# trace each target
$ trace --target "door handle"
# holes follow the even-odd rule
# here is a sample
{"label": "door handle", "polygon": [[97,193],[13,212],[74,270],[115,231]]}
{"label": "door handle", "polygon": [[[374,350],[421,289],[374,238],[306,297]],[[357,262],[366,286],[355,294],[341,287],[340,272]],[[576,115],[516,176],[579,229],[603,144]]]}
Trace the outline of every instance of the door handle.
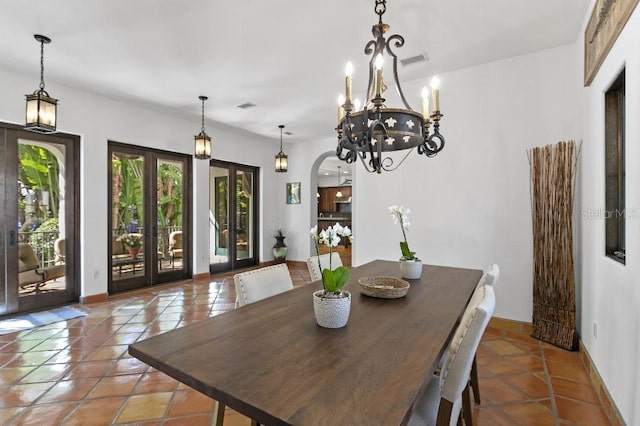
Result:
{"label": "door handle", "polygon": [[16,234],[15,230],[11,230],[9,233],[9,246],[12,247],[16,245]]}

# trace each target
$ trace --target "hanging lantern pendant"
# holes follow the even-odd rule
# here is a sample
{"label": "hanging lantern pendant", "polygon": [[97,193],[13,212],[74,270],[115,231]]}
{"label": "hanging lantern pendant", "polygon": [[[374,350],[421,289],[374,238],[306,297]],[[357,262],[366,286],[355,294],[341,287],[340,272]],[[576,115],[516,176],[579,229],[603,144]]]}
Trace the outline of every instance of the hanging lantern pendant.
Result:
{"label": "hanging lantern pendant", "polygon": [[201,132],[195,136],[195,153],[194,155],[196,159],[203,159],[207,160],[211,158],[211,138],[206,134],[204,124],[204,102],[209,98],[205,96],[198,96],[202,103],[202,116]]}
{"label": "hanging lantern pendant", "polygon": [[55,133],[57,128],[57,106],[58,100],[49,96],[45,89],[44,76],[44,44],[50,43],[51,39],[43,35],[36,34],[34,37],[41,45],[40,65],[41,67],[39,89],[30,94],[26,95],[26,110],[25,129],[35,132],[45,134]]}
{"label": "hanging lantern pendant", "polygon": [[288,158],[286,154],[284,154],[282,146],[282,134],[284,125],[279,125],[280,131],[280,151],[275,157],[275,172],[287,172],[288,166]]}

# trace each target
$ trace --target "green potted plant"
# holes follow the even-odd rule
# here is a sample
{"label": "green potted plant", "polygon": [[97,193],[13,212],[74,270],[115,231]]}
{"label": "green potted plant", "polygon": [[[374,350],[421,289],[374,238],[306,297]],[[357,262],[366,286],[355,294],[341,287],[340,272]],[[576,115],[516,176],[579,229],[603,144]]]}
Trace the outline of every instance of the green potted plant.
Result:
{"label": "green potted plant", "polygon": [[[318,325],[327,328],[340,328],[346,325],[350,313],[351,293],[342,289],[349,280],[350,271],[346,266],[340,266],[333,269],[331,260],[333,248],[338,246],[342,238],[347,238],[350,242],[354,241],[350,228],[336,224],[318,232],[317,226],[313,227],[310,232],[315,246],[322,278],[323,289],[313,293],[314,311]],[[323,268],[320,258],[319,249],[320,244],[329,248],[329,263],[328,268]]]}
{"label": "green potted plant", "polygon": [[417,257],[415,252],[411,251],[408,245],[406,233],[410,225],[409,218],[410,209],[400,206],[394,205],[389,207],[389,211],[395,224],[399,224],[401,228],[403,237],[403,241],[400,242],[400,247],[402,255],[399,261],[401,274],[402,278],[409,279],[419,279],[422,272],[422,261]]}
{"label": "green potted plant", "polygon": [[276,243],[273,247],[273,254],[275,260],[281,262],[285,261],[288,250],[287,246],[284,242],[285,237],[284,232],[281,228],[277,228],[274,232],[274,238],[276,239]]}
{"label": "green potted plant", "polygon": [[125,233],[119,238],[127,250],[132,260],[136,258],[142,246],[142,239],[139,234],[131,233]]}

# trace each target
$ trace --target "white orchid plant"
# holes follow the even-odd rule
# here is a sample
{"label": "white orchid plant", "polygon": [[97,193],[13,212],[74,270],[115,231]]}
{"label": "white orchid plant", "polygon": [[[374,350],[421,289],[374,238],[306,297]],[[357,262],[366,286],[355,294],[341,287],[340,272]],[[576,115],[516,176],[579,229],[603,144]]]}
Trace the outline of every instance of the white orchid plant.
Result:
{"label": "white orchid plant", "polygon": [[[318,234],[318,227],[314,226],[310,231],[311,238],[313,239],[318,257],[318,261],[322,276],[323,285],[325,293],[333,293],[339,295],[342,289],[346,284],[350,275],[350,271],[347,267],[339,266],[334,270],[332,267],[332,255],[333,247],[337,247],[342,238],[346,238],[353,243],[353,236],[349,227],[337,223],[333,226],[329,226],[327,229],[321,230]],[[322,268],[319,255],[319,245],[326,245],[329,249],[329,268]]]}
{"label": "white orchid plant", "polygon": [[406,234],[408,230],[410,224],[409,220],[409,216],[410,210],[402,206],[393,205],[388,208],[391,215],[395,224],[400,224],[403,236],[404,241],[400,241],[400,246],[402,254],[402,258],[405,260],[418,260],[416,253],[410,250],[408,244]]}

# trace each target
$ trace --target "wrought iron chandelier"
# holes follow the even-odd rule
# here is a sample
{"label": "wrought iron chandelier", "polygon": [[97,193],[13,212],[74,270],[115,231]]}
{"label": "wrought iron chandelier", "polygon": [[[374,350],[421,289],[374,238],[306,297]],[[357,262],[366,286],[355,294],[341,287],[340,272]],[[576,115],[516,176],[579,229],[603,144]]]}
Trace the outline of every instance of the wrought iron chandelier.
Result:
{"label": "wrought iron chandelier", "polygon": [[[379,17],[379,22],[372,27],[373,39],[366,44],[364,51],[366,55],[370,55],[367,97],[362,109],[352,101],[352,64],[348,63],[346,69],[346,96],[339,99],[338,125],[336,129],[338,136],[336,155],[341,160],[351,164],[359,157],[367,171],[379,173],[396,170],[416,146],[418,153],[430,157],[437,155],[444,147],[445,141],[439,130],[442,115],[439,109],[439,91],[437,78],[432,79],[433,110],[430,115],[427,87],[422,90],[423,102],[422,114],[414,111],[408,103],[401,88],[397,72],[397,57],[391,47],[401,48],[404,44],[404,38],[398,34],[392,35],[386,39],[384,35],[390,27],[381,20],[386,10],[386,0],[375,0],[375,12]],[[387,108],[384,97],[387,87],[384,82],[383,67],[385,51],[392,58],[393,70],[393,77],[398,94],[405,108]],[[396,165],[393,158],[384,153],[403,150],[410,150]]]}
{"label": "wrought iron chandelier", "polygon": [[58,100],[49,96],[48,92],[45,91],[44,74],[44,63],[43,59],[44,53],[44,44],[50,43],[51,39],[46,36],[37,34],[33,37],[41,44],[40,65],[40,82],[39,89],[30,94],[26,94],[26,110],[25,129],[35,132],[45,134],[56,133],[57,109]]}
{"label": "wrought iron chandelier", "polygon": [[288,166],[288,159],[287,155],[283,152],[282,141],[282,136],[283,130],[285,126],[283,125],[279,125],[280,131],[280,149],[279,153],[275,157],[275,172],[287,172]]}
{"label": "wrought iron chandelier", "polygon": [[203,159],[207,160],[211,158],[211,138],[207,135],[205,131],[204,120],[204,102],[209,98],[205,96],[198,96],[202,103],[202,121],[201,130],[199,134],[195,136],[195,153],[194,155],[196,159]]}

